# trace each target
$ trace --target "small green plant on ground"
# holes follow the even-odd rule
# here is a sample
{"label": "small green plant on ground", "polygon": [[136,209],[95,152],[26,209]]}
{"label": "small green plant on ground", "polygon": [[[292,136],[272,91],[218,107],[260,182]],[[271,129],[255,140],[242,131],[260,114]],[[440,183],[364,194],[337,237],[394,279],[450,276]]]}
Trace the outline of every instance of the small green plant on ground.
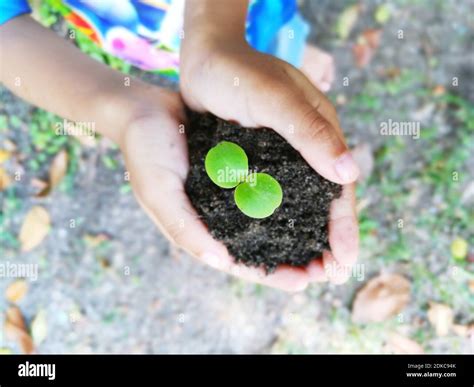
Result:
{"label": "small green plant on ground", "polygon": [[238,208],[246,215],[253,218],[260,219],[265,218],[273,214],[276,209],[281,205],[283,194],[282,189],[278,181],[268,174],[264,173],[253,173],[249,174],[248,163],[248,158],[245,152],[239,145],[227,141],[223,141],[210,149],[205,158],[205,166],[206,172],[213,183],[222,188],[230,189],[236,187],[234,194],[234,199]]}

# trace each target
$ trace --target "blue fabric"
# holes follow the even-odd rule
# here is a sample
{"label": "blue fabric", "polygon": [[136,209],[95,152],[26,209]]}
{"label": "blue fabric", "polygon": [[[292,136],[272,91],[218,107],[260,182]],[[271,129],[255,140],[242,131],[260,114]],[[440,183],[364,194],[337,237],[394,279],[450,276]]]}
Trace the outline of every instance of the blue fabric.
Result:
{"label": "blue fabric", "polygon": [[0,0],[0,25],[4,24],[4,23],[13,18],[20,15],[32,12],[26,0]]}
{"label": "blue fabric", "polygon": [[246,33],[249,44],[257,50],[269,54],[273,54],[274,44],[275,37],[282,26],[286,24],[293,18],[297,11],[297,7],[296,0],[253,0],[250,4],[247,20],[247,28]]}
{"label": "blue fabric", "polygon": [[306,41],[310,31],[310,27],[297,12],[291,20],[280,29],[277,36],[274,49],[272,53],[275,56],[286,61],[295,67],[299,67],[302,65],[304,49],[306,45]]}

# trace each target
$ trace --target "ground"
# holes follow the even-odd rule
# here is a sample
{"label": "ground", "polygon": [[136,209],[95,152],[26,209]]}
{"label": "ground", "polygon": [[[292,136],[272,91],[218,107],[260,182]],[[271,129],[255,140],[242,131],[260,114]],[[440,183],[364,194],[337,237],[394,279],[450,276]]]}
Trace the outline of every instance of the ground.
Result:
{"label": "ground", "polygon": [[[0,262],[39,263],[38,281],[27,280],[29,291],[17,303],[28,324],[41,312],[47,332],[37,346],[39,353],[356,353],[401,352],[420,347],[424,352],[459,353],[474,351],[468,335],[454,327],[469,329],[474,314],[473,233],[474,160],[473,21],[473,2],[466,0],[457,2],[455,7],[444,1],[393,1],[385,8],[380,1],[364,1],[351,32],[340,31],[341,17],[356,2],[320,0],[302,3],[302,12],[313,28],[309,39],[332,53],[336,61],[337,77],[329,96],[335,103],[348,140],[362,162],[365,177],[358,186],[358,204],[361,232],[360,278],[353,278],[344,286],[314,284],[306,292],[294,295],[237,280],[202,265],[180,251],[172,248],[140,209],[124,177],[123,161],[117,149],[104,141],[90,148],[72,138],[54,135],[50,128],[60,119],[26,104],[2,88],[0,110],[0,144],[17,146],[13,156],[1,165],[11,177],[20,170],[22,177],[0,193],[2,204],[0,223],[2,248]],[[409,301],[402,310],[378,323],[359,324],[351,320],[354,298],[366,282],[381,273],[398,273],[410,281]],[[43,206],[50,215],[52,227],[45,240],[30,252],[21,252],[18,234],[27,212],[35,205]],[[44,198],[34,197],[34,179],[44,179],[52,159],[62,149],[67,149],[69,160],[67,174],[59,186]],[[360,68],[356,66],[352,46],[357,43],[365,45],[360,36],[372,28],[383,31],[370,63]],[[389,120],[420,123],[420,137],[381,135],[380,124]],[[434,304],[442,304],[452,314],[453,328],[441,335],[430,313]],[[66,26],[43,4],[38,17],[64,35]],[[135,70],[100,53],[78,36],[80,47],[125,72]],[[18,345],[0,333],[0,349],[19,353]],[[468,253],[452,254],[452,243],[457,239],[468,243]],[[0,297],[0,319],[4,321],[11,299]],[[5,294],[15,279],[0,277],[0,295]],[[163,82],[147,75],[151,81]]]}

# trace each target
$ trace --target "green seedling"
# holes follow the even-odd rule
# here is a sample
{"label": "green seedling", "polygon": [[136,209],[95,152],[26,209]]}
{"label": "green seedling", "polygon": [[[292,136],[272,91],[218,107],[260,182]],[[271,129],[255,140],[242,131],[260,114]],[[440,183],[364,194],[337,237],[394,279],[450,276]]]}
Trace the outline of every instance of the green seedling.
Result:
{"label": "green seedling", "polygon": [[206,172],[213,183],[222,188],[236,188],[234,194],[234,199],[238,208],[246,215],[253,218],[260,219],[265,218],[273,214],[276,209],[281,205],[283,194],[282,189],[278,181],[271,176],[265,173],[253,173],[249,175],[248,162],[248,158],[244,150],[238,145],[231,142],[223,141],[210,149],[205,158],[205,166]]}
{"label": "green seedling", "polygon": [[248,173],[248,159],[244,150],[238,145],[232,142],[222,141],[214,147],[210,149],[205,158],[205,168],[208,175],[212,182],[222,188],[234,188],[245,179]]}
{"label": "green seedling", "polygon": [[265,173],[253,173],[247,177],[246,181],[238,185],[234,193],[234,199],[238,208],[246,215],[250,217],[260,219],[265,218],[273,214],[276,209],[281,205],[283,194],[282,189],[278,181],[271,176]]}

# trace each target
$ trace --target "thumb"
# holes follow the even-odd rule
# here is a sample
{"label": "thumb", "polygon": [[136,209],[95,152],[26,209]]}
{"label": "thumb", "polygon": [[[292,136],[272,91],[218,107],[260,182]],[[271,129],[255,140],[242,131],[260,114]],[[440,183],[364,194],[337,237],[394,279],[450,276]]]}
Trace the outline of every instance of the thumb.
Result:
{"label": "thumb", "polygon": [[298,88],[289,93],[287,84],[284,88],[278,88],[280,93],[265,93],[266,97],[264,103],[254,104],[260,109],[252,115],[259,118],[258,125],[271,127],[287,140],[319,174],[327,179],[340,184],[348,184],[354,182],[359,174],[359,169],[343,139],[342,133],[337,127],[337,115],[334,107],[322,99],[315,105],[309,102],[305,95]]}

